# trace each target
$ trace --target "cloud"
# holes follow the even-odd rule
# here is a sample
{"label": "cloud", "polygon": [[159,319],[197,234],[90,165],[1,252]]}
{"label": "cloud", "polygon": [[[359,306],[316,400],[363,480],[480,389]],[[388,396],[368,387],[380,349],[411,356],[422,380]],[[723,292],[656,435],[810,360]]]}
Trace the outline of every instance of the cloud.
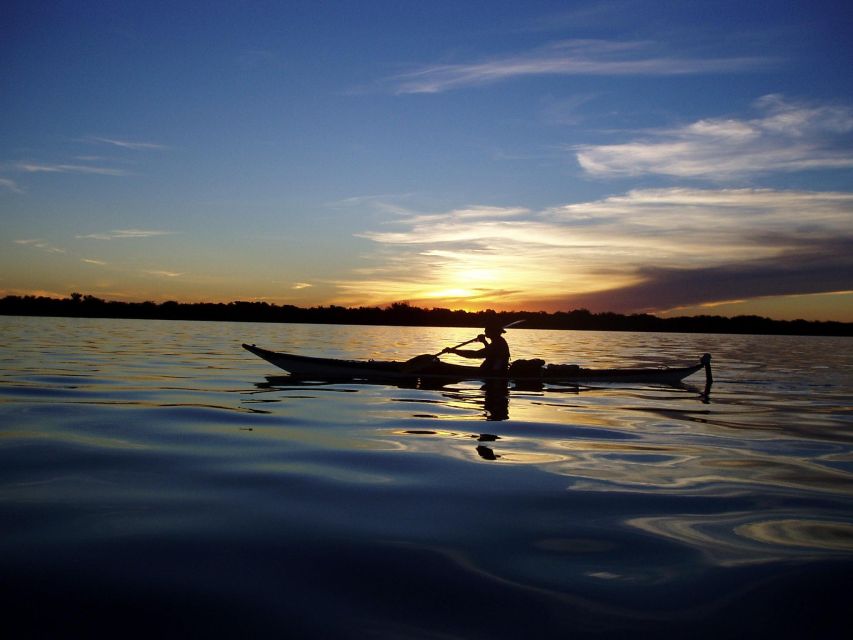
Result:
{"label": "cloud", "polygon": [[174,234],[174,231],[159,230],[130,229],[119,229],[108,232],[79,235],[74,236],[79,239],[113,240],[116,239],[134,239],[155,237]]}
{"label": "cloud", "polygon": [[397,205],[390,204],[394,200],[403,200],[411,197],[413,193],[410,192],[406,193],[390,193],[350,197],[327,203],[326,207],[339,208],[357,207],[367,205],[377,209],[382,209],[391,212],[395,211],[405,213],[407,210]]}
{"label": "cloud", "polygon": [[581,145],[573,148],[580,166],[590,175],[605,177],[650,174],[717,180],[739,179],[760,174],[818,169],[844,169],[853,167],[853,152],[848,144],[844,145],[844,136],[853,130],[853,110],[844,106],[806,104],[788,101],[779,95],[767,95],[757,101],[754,106],[761,114],[754,119],[705,119],[680,127],[647,133],[644,139],[621,144],[603,145]]}
{"label": "cloud", "polygon": [[[530,213],[529,209],[517,207],[472,206],[462,209],[456,209],[450,212],[434,214],[423,214],[397,208],[392,211],[402,215],[394,222],[418,225],[430,225],[434,222],[438,225],[435,230],[439,234],[442,225],[460,223],[476,220],[488,220],[492,221],[511,218]],[[388,211],[387,207],[380,205],[378,207]],[[362,234],[366,237],[371,237],[371,234]]]}
{"label": "cloud", "polygon": [[291,288],[295,290],[299,290],[309,288],[313,286],[313,285],[309,283],[299,282],[298,282],[293,284]]}
{"label": "cloud", "polygon": [[16,166],[18,170],[28,173],[69,173],[120,176],[130,175],[125,170],[99,166],[61,163],[57,164],[19,163]]}
{"label": "cloud", "polygon": [[30,246],[41,250],[50,253],[62,254],[66,253],[66,250],[51,244],[41,239],[21,239],[13,241],[16,244]]}
{"label": "cloud", "polygon": [[543,104],[541,114],[544,123],[555,125],[576,125],[582,122],[586,118],[584,110],[588,103],[598,98],[598,94],[588,93],[576,94],[566,98],[556,98],[549,96],[543,99]]}
{"label": "cloud", "polygon": [[135,141],[131,141],[113,138],[101,137],[97,137],[93,136],[86,139],[87,141],[97,143],[107,144],[125,149],[137,151],[142,150],[162,150],[169,148],[164,145],[155,143]]}
{"label": "cloud", "polygon": [[81,261],[85,263],[100,266],[105,266],[108,264],[105,262],[100,260],[84,258],[81,258]]}
{"label": "cloud", "polygon": [[461,88],[484,85],[527,76],[559,75],[564,76],[663,76],[747,71],[766,66],[774,61],[767,58],[745,57],[717,58],[697,58],[657,55],[649,50],[653,48],[649,42],[623,42],[600,40],[569,40],[548,45],[530,52],[485,60],[477,63],[434,65],[425,67],[389,78],[398,93],[435,93]]}
{"label": "cloud", "polygon": [[0,178],[0,189],[5,189],[14,193],[23,194],[24,190],[18,186],[16,182],[13,180],[5,178]]}
{"label": "cloud", "polygon": [[567,297],[566,302],[572,306],[620,312],[663,311],[694,305],[711,306],[761,297],[835,292],[849,290],[853,281],[853,237],[839,242],[828,242],[817,244],[811,249],[806,248],[784,252],[776,257],[708,267],[675,269],[646,266],[638,270],[639,282],[609,291]]}
{"label": "cloud", "polygon": [[173,278],[178,277],[184,275],[183,273],[164,270],[143,270],[142,272],[146,274],[160,277]]}
{"label": "cloud", "polygon": [[674,188],[635,190],[622,195],[535,211],[519,207],[472,207],[441,213],[426,213],[388,222],[396,229],[358,233],[377,244],[369,264],[344,281],[337,282],[342,303],[379,304],[400,300],[431,302],[463,301],[468,306],[514,307],[562,309],[583,306],[596,310],[640,311],[669,309],[675,306],[771,295],[851,290],[853,244],[853,193],[794,191],[763,189],[698,189]]}

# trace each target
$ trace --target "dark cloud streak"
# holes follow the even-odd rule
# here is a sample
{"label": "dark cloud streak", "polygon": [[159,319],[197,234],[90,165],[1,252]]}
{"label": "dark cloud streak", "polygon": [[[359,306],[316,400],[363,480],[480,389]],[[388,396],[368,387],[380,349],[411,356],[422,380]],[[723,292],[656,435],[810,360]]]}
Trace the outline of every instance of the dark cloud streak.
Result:
{"label": "dark cloud streak", "polygon": [[814,294],[853,290],[853,239],[846,238],[813,245],[811,248],[788,252],[776,258],[744,262],[736,264],[692,269],[683,269],[648,267],[638,270],[637,275],[643,280],[635,285],[587,294],[580,294],[562,302],[563,308],[586,308],[592,311],[635,312],[654,312],[689,306],[768,296]]}

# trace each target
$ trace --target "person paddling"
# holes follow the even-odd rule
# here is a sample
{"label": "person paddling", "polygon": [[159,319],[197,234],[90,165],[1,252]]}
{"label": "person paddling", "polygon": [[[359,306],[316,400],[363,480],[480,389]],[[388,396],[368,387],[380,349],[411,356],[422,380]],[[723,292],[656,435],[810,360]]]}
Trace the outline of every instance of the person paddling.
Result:
{"label": "person paddling", "polygon": [[477,350],[472,350],[452,348],[444,348],[441,353],[452,353],[466,358],[485,359],[480,366],[481,370],[496,374],[505,374],[508,368],[510,360],[510,352],[508,344],[502,336],[505,331],[503,327],[496,323],[491,323],[485,327],[484,334],[479,335],[477,339],[484,344],[484,348]]}

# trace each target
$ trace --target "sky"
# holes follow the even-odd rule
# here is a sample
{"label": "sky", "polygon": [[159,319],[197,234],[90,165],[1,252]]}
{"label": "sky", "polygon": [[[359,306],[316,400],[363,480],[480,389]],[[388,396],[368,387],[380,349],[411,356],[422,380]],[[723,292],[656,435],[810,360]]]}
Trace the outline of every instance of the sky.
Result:
{"label": "sky", "polygon": [[0,17],[0,295],[68,296],[75,291],[111,300],[198,301],[264,300],[274,304],[368,306],[405,302],[430,308],[567,311],[574,309],[667,315],[762,315],[774,318],[853,321],[853,21],[844,1],[642,0],[563,1],[124,2],[9,0]]}

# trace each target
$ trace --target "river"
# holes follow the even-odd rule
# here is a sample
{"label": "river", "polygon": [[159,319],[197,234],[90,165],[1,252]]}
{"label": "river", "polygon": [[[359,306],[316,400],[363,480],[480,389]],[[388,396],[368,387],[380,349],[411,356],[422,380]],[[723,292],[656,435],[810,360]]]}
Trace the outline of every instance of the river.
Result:
{"label": "river", "polygon": [[848,594],[853,592],[853,343],[849,338],[508,330],[513,357],[602,367],[693,363],[704,351],[713,354],[714,386],[706,396],[701,372],[679,387],[634,384],[510,389],[496,401],[476,380],[432,389],[353,383],[296,383],[240,347],[241,342],[307,355],[403,360],[472,338],[471,329],[0,317],[0,576],[4,625],[21,629],[20,637],[93,637],[104,635],[179,637],[508,638],[620,637],[637,631],[658,637],[823,636],[850,630]]}

